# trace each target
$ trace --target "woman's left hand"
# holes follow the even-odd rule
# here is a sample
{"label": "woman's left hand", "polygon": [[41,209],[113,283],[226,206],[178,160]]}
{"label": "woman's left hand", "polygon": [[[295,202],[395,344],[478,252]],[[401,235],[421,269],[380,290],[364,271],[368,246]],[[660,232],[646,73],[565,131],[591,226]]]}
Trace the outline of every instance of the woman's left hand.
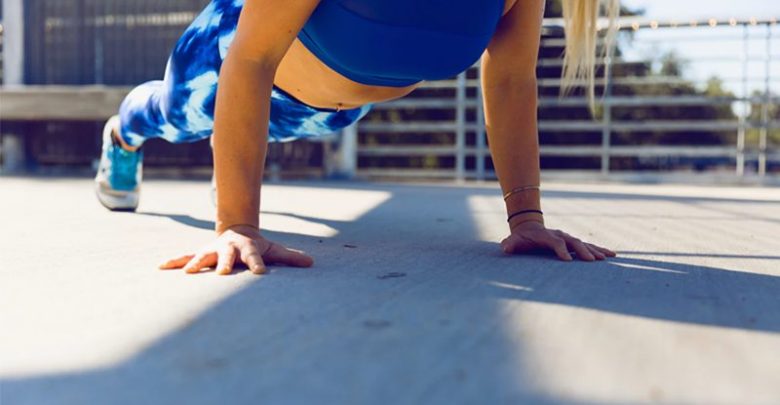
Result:
{"label": "woman's left hand", "polygon": [[506,254],[514,254],[543,249],[553,250],[559,259],[566,261],[573,261],[570,251],[575,252],[578,258],[585,261],[603,260],[607,257],[613,257],[617,255],[614,251],[592,244],[584,242],[577,238],[561,230],[549,229],[539,222],[528,221],[515,226],[508,237],[501,241],[501,247]]}

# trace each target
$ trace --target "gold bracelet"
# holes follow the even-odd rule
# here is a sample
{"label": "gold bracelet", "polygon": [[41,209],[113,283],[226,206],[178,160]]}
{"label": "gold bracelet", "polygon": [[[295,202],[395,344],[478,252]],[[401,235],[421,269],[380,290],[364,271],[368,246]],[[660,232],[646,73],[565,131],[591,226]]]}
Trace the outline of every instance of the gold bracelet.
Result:
{"label": "gold bracelet", "polygon": [[515,188],[505,194],[504,193],[503,199],[505,200],[512,195],[522,191],[528,190],[532,189],[539,190],[539,186],[537,185],[526,185],[528,186],[523,186]]}

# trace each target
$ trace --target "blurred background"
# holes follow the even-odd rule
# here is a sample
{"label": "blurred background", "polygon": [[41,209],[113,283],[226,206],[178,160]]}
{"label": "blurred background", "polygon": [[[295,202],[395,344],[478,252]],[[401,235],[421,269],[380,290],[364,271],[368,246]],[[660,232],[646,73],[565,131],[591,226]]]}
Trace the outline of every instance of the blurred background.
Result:
{"label": "blurred background", "polygon": [[[609,77],[598,82],[597,94],[602,94],[595,117],[590,115],[582,92],[559,98],[563,38],[559,1],[548,0],[538,64],[541,159],[544,178],[628,181],[678,181],[765,184],[780,184],[780,28],[780,3],[769,0],[715,1],[624,0],[615,56],[599,63],[599,75],[609,63]],[[0,13],[3,69],[0,101],[2,173],[42,173],[93,174],[100,149],[100,133],[104,119],[114,114],[124,94],[140,82],[162,78],[167,56],[181,33],[208,1],[204,0],[4,0]],[[403,99],[380,104],[358,125],[323,139],[270,145],[267,174],[271,178],[329,178],[495,180],[486,144],[479,94],[479,69],[477,64],[462,74],[444,81],[430,82]],[[207,141],[175,145],[155,139],[145,145],[146,174],[165,176],[208,176],[211,172],[211,152]]]}

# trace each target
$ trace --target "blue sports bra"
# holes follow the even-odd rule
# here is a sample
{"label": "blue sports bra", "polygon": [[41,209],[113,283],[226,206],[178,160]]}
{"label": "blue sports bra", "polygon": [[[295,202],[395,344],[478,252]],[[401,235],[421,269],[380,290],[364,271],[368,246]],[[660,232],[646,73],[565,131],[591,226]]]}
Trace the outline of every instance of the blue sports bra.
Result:
{"label": "blue sports bra", "polygon": [[299,40],[324,63],[335,71],[356,82],[371,85],[403,87],[425,80],[443,79],[456,75],[470,66],[478,59],[492,37],[503,11],[505,0],[322,0],[297,36]]}

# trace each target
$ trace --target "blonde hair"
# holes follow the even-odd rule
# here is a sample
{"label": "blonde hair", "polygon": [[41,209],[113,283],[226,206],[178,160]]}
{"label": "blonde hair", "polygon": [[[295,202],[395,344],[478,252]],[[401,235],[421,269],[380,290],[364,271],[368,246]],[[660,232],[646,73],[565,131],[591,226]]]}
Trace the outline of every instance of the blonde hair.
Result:
{"label": "blonde hair", "polygon": [[[584,80],[591,113],[595,112],[595,65],[598,57],[611,58],[616,26],[615,21],[618,17],[620,8],[619,0],[562,0],[562,5],[565,35],[565,50],[563,62],[561,94],[567,94]],[[604,45],[601,49],[601,55],[597,55],[598,20],[603,2],[610,22],[605,37]],[[605,63],[605,78],[610,66]]]}

